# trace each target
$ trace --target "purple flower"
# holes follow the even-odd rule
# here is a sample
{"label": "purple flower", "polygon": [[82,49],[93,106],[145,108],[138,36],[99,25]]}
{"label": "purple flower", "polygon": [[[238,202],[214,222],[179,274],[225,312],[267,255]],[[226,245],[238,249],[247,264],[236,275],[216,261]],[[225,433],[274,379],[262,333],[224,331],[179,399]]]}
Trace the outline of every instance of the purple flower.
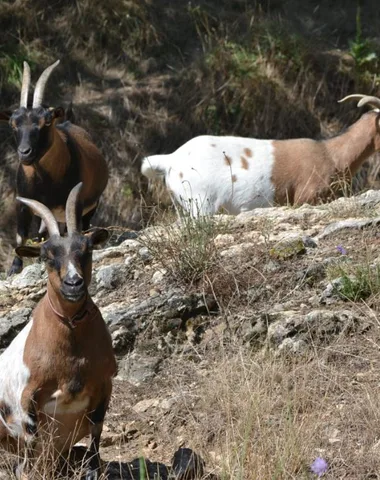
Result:
{"label": "purple flower", "polygon": [[337,247],[336,245],[336,249],[339,250],[337,251],[343,255],[347,255],[347,251],[342,245],[338,245]]}
{"label": "purple flower", "polygon": [[326,460],[320,457],[317,457],[311,465],[311,471],[317,475],[319,477],[323,476],[326,472],[328,468],[328,464],[327,464]]}

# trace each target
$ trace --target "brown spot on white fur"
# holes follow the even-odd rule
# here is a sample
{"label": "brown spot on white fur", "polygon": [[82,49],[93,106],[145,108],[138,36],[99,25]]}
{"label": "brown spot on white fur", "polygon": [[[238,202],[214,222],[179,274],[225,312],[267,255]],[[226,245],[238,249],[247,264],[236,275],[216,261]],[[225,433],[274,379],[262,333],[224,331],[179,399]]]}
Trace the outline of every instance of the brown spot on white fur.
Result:
{"label": "brown spot on white fur", "polygon": [[252,150],[249,148],[245,148],[244,150],[244,154],[249,158],[251,158],[253,155]]}
{"label": "brown spot on white fur", "polygon": [[233,183],[235,183],[237,181],[237,177],[234,173],[231,178]]}
{"label": "brown spot on white fur", "polygon": [[241,163],[242,169],[248,170],[249,168],[249,163],[247,159],[243,156],[241,156]]}
{"label": "brown spot on white fur", "polygon": [[179,174],[180,179],[183,179],[183,174],[181,171]]}
{"label": "brown spot on white fur", "polygon": [[215,145],[217,144],[213,143],[212,142],[211,147],[215,148],[217,146]]}
{"label": "brown spot on white fur", "polygon": [[231,157],[225,154],[224,155],[224,161],[227,166],[231,166],[232,165],[232,161]]}

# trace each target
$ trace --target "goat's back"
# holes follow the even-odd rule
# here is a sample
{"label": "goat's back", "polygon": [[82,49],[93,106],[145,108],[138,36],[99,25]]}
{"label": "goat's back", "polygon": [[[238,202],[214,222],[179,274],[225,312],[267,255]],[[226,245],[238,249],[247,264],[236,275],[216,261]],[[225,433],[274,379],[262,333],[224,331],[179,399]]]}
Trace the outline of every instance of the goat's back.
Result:
{"label": "goat's back", "polygon": [[[82,128],[69,122],[65,122],[57,126],[57,129],[66,143],[70,151],[71,157],[73,161],[79,164],[80,179],[83,183],[83,188],[81,194],[85,206],[96,202],[106,187],[108,180],[108,167],[105,158],[99,149],[94,143],[90,135]],[[73,183],[76,184],[77,180]]]}
{"label": "goat's back", "polygon": [[169,160],[166,166],[166,183],[168,188],[179,202],[188,210],[196,215],[200,213],[215,213],[221,210],[234,214],[257,207],[267,206],[273,202],[274,196],[274,190],[271,180],[271,175],[274,159],[272,141],[230,136],[226,137],[208,136],[200,136],[194,138],[186,143],[169,156]]}

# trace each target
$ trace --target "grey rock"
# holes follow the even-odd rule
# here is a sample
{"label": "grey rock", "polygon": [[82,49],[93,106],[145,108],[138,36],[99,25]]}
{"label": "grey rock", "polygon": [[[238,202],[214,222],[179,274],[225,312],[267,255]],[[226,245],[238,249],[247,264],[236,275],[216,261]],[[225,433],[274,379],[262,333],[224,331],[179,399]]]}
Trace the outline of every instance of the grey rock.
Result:
{"label": "grey rock", "polygon": [[318,309],[303,315],[295,311],[288,311],[272,313],[268,313],[268,326],[267,340],[270,347],[281,350],[287,351],[300,352],[310,345],[327,345],[337,335],[343,333],[348,333],[356,330],[359,324],[359,319],[350,310],[339,310],[335,311]]}
{"label": "grey rock", "polygon": [[149,261],[152,260],[153,256],[152,254],[147,247],[142,247],[141,249],[140,247],[138,254],[139,252],[140,257],[145,261]]}
{"label": "grey rock", "polygon": [[305,247],[308,248],[316,248],[318,247],[318,243],[317,242],[313,237],[309,236],[303,236],[302,239],[302,241]]}
{"label": "grey rock", "polygon": [[380,223],[380,217],[374,217],[376,218],[362,219],[350,219],[339,221],[332,223],[325,227],[321,233],[315,237],[319,240],[324,238],[338,231],[345,229],[352,229],[361,230],[365,228],[370,228],[377,227]]}
{"label": "grey rock", "polygon": [[118,377],[120,379],[129,381],[132,385],[138,386],[154,377],[157,373],[162,359],[158,357],[144,355],[137,352],[134,352],[128,355],[119,362]]}
{"label": "grey rock", "polygon": [[173,290],[164,294],[151,297],[141,302],[131,306],[121,303],[111,305],[102,309],[102,313],[111,330],[123,325],[129,329],[134,327],[139,330],[144,328],[147,321],[154,319],[171,319],[180,318],[184,320],[203,314],[212,313],[216,308],[216,303],[213,295],[203,295],[202,293],[184,294],[179,291]]}
{"label": "grey rock", "polygon": [[161,283],[165,276],[167,272],[167,270],[165,269],[161,269],[154,272],[154,273],[152,277],[152,282],[153,284],[157,284]]}
{"label": "grey rock", "polygon": [[129,268],[124,264],[117,263],[102,267],[96,272],[96,282],[98,289],[102,289],[111,290],[116,288],[125,283],[128,276]]}
{"label": "grey rock", "polygon": [[16,336],[28,322],[32,312],[32,308],[20,308],[10,312],[0,318],[0,348],[6,348]]}
{"label": "grey rock", "polygon": [[334,279],[328,283],[326,287],[323,291],[320,297],[320,302],[321,304],[330,305],[337,302],[340,298],[339,292],[340,292],[343,287],[343,279],[344,278],[341,277]]}
{"label": "grey rock", "polygon": [[124,326],[121,326],[112,332],[111,335],[113,348],[116,353],[126,353],[132,350],[134,346],[137,334],[138,333],[135,327],[135,322],[132,322],[133,324],[132,328],[128,328]]}
{"label": "grey rock", "polygon": [[21,273],[15,276],[11,280],[11,287],[16,288],[28,288],[37,286],[40,287],[43,281],[45,282],[47,275],[45,275],[45,267],[43,263],[36,262],[24,268]]}

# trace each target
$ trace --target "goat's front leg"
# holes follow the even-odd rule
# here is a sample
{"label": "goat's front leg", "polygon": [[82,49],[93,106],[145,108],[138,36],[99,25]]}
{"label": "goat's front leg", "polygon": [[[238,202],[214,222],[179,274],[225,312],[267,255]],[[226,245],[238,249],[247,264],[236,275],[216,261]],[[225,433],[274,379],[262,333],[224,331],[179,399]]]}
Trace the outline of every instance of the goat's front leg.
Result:
{"label": "goat's front leg", "polygon": [[[32,214],[28,206],[21,204],[17,204],[17,233],[16,240],[17,246],[23,245],[26,241],[32,219]],[[23,267],[23,262],[22,258],[17,255],[15,255],[11,266],[8,272],[8,276],[21,272]]]}
{"label": "goat's front leg", "polygon": [[85,476],[85,480],[98,480],[102,473],[102,468],[99,450],[100,440],[103,428],[103,424],[105,415],[108,407],[109,400],[108,398],[103,400],[93,412],[89,416],[90,421],[92,422],[91,429],[91,441],[90,446],[88,452],[89,460],[87,470]]}
{"label": "goat's front leg", "polygon": [[37,421],[37,415],[34,394],[35,396],[35,391],[32,385],[28,385],[23,391],[21,397],[21,405],[22,409],[26,414],[26,418],[23,424],[23,431],[24,457],[23,461],[16,466],[15,471],[15,475],[18,480],[26,480],[29,478],[29,474],[35,455],[35,446],[37,438],[37,432],[38,428]]}

